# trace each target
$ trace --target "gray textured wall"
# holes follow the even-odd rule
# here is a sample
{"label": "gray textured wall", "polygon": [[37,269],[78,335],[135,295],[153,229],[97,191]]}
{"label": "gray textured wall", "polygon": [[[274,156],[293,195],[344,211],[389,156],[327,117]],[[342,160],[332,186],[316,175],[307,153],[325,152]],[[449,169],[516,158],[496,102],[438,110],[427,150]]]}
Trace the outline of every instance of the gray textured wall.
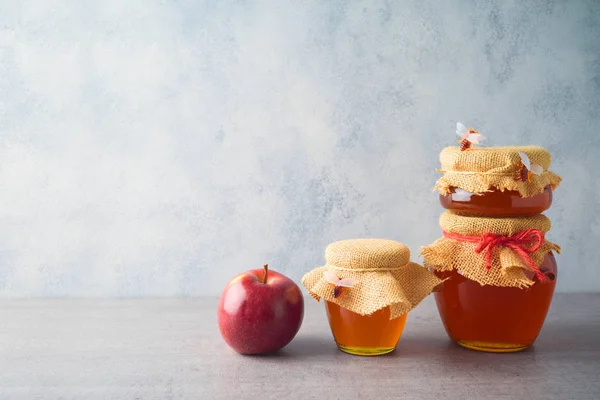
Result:
{"label": "gray textured wall", "polygon": [[0,1],[0,296],[121,296],[218,294],[227,280],[240,271],[261,266],[264,262],[295,279],[323,261],[323,250],[330,241],[352,237],[389,237],[408,243],[416,260],[419,247],[439,237],[437,197],[430,191],[437,177],[438,150],[453,143],[456,120],[479,127],[492,145],[540,144],[554,153],[553,169],[564,177],[549,215],[555,223],[549,237],[562,245],[560,291],[600,291],[598,259],[600,196],[600,3],[589,1],[274,1],[247,2],[217,1]]}

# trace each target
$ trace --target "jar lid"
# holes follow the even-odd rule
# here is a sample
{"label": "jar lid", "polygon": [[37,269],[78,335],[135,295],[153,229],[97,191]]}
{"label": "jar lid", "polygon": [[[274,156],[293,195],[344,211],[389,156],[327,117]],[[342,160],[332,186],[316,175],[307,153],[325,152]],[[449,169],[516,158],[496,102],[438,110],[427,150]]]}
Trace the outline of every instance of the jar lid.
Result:
{"label": "jar lid", "polygon": [[537,214],[524,217],[490,217],[463,215],[451,211],[447,211],[440,214],[439,221],[440,226],[444,232],[468,235],[483,235],[487,233],[492,233],[498,235],[513,235],[528,229],[535,229],[545,234],[551,229],[551,222],[549,218],[542,214]]}
{"label": "jar lid", "polygon": [[525,217],[499,218],[461,215],[447,210],[440,217],[440,223],[444,236],[431,244],[421,249],[425,267],[441,271],[457,270],[465,277],[484,285],[507,287],[527,288],[533,284],[534,280],[527,278],[526,271],[533,272],[536,278],[543,280],[544,276],[539,269],[546,254],[553,251],[560,252],[560,246],[545,239],[545,235],[551,227],[550,219],[541,214]]}
{"label": "jar lid", "polygon": [[558,186],[561,180],[559,176],[548,170],[551,163],[551,154],[545,149],[538,146],[473,147],[463,150],[457,146],[451,146],[442,150],[440,157],[442,177],[437,181],[435,188],[442,194],[450,194],[454,188],[459,188],[472,193],[483,193],[496,189],[501,191],[508,190],[518,191],[522,197],[529,197],[543,192],[548,185],[553,189]]}
{"label": "jar lid", "polygon": [[322,298],[361,315],[368,315],[385,307],[390,306],[390,319],[400,317],[414,308],[443,281],[418,264],[410,262],[410,251],[403,243],[385,239],[352,239],[332,243],[327,248],[325,253],[326,265],[316,268],[303,276],[302,282],[311,296],[318,301]]}
{"label": "jar lid", "polygon": [[405,266],[410,261],[410,251],[407,246],[397,241],[382,239],[350,239],[332,243],[326,247],[325,258],[328,265],[333,266],[340,270],[345,269],[358,271],[384,269],[393,269]]}

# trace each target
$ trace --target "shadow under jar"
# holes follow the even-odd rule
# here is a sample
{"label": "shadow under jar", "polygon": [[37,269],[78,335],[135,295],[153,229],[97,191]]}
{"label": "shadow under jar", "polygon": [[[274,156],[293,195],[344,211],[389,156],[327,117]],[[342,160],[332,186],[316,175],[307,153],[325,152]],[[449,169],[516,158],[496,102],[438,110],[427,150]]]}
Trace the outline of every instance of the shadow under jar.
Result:
{"label": "shadow under jar", "polygon": [[[458,270],[446,271],[433,271],[438,277],[445,280],[442,290],[434,293],[441,319],[450,338],[462,346],[470,349],[491,352],[513,352],[523,350],[531,346],[541,330],[551,303],[555,288],[558,271],[554,255],[550,252],[545,255],[539,269],[547,279],[541,282],[533,271],[526,271],[524,276],[535,282],[529,288],[505,287],[484,285],[466,278]],[[516,191],[504,191],[494,190],[480,194],[473,194],[460,189],[453,189],[451,194],[444,195],[440,194],[440,203],[446,209],[463,215],[493,217],[524,217],[540,214],[552,205],[552,190],[548,185],[543,192],[529,197],[523,197]]]}

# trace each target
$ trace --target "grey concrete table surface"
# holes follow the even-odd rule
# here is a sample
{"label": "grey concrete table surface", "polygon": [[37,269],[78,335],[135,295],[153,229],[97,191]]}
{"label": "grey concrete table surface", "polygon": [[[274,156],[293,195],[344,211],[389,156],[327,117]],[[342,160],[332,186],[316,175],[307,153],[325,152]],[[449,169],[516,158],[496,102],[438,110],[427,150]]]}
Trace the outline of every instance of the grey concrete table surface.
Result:
{"label": "grey concrete table surface", "polygon": [[382,357],[356,357],[338,351],[333,342],[322,305],[305,296],[306,309],[304,323],[296,338],[278,354],[271,356],[241,356],[229,349],[221,339],[216,322],[216,299],[64,300],[6,300],[0,302],[0,399],[346,399],[572,399],[600,399],[600,295],[573,295],[556,295],[544,328],[534,347],[526,352],[507,354],[487,354],[459,348],[448,340],[431,297],[409,315],[404,334],[396,351]]}

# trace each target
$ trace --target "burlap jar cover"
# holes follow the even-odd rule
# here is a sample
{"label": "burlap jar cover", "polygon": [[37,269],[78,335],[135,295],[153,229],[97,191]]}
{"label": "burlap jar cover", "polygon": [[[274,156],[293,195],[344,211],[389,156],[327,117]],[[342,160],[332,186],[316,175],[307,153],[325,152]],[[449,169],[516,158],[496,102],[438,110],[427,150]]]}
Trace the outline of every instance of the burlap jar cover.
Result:
{"label": "burlap jar cover", "polygon": [[[368,315],[385,307],[390,306],[390,319],[400,317],[414,308],[443,281],[418,264],[410,262],[410,250],[403,244],[392,240],[380,239],[352,239],[335,242],[328,246],[325,253],[326,265],[315,269],[305,275],[302,280],[310,295],[318,301],[322,298],[361,315]],[[334,298],[332,291],[332,284],[323,277],[326,270],[332,270],[339,279],[352,278],[358,281],[354,286],[345,290],[341,296]]]}
{"label": "burlap jar cover", "polygon": [[511,218],[489,218],[474,216],[463,216],[446,210],[440,217],[440,224],[445,236],[421,249],[425,267],[441,271],[457,270],[464,276],[483,285],[524,288],[531,286],[534,282],[525,275],[524,271],[533,271],[542,280],[546,279],[538,269],[547,253],[553,251],[560,252],[560,246],[544,239],[551,226],[551,222],[546,216],[539,214],[527,217]]}
{"label": "burlap jar cover", "polygon": [[[551,163],[551,154],[543,148],[538,146],[475,147],[463,151],[457,146],[451,146],[442,150],[440,157],[442,177],[437,181],[435,188],[442,194],[450,194],[454,188],[459,188],[471,193],[480,194],[496,189],[501,191],[510,190],[518,191],[522,197],[529,197],[543,192],[546,186],[550,186],[553,190],[561,182],[561,178],[548,170]],[[540,165],[543,169],[541,175],[532,174],[529,181],[524,182],[518,179],[518,169],[521,164],[520,152],[526,153],[532,164]]]}

